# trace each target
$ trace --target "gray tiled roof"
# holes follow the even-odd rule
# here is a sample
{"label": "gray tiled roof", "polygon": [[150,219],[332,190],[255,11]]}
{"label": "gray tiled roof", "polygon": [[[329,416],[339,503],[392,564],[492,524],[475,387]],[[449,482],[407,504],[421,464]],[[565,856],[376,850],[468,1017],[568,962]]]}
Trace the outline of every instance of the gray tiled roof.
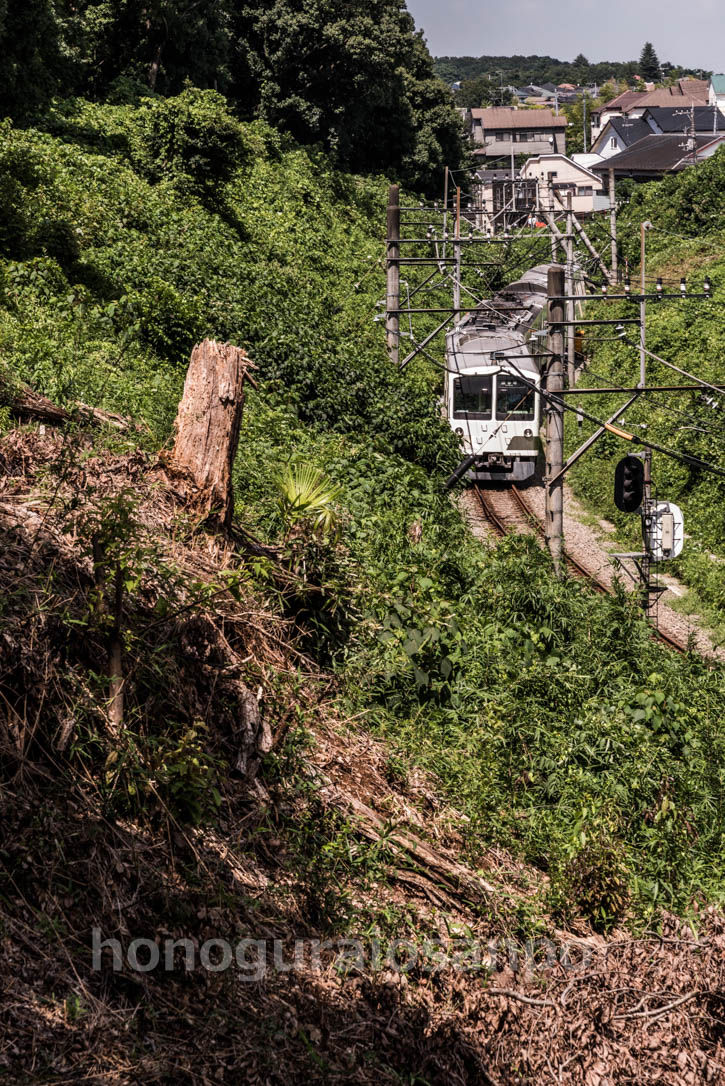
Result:
{"label": "gray tiled roof", "polygon": [[[632,145],[620,153],[591,166],[592,172],[601,173],[613,169],[617,172],[637,174],[649,174],[666,173],[685,165],[688,153],[682,133],[676,134],[656,134],[652,133]],[[698,135],[694,138],[698,149],[710,141],[712,136]]]}
{"label": "gray tiled roof", "polygon": [[[646,112],[663,132],[668,133],[681,132],[690,128],[690,110],[674,107],[651,107]],[[714,122],[717,123],[717,131],[725,130],[725,116],[718,110],[711,106],[694,106],[695,131],[699,133],[712,133]]]}
{"label": "gray tiled roof", "polygon": [[629,147],[640,139],[652,134],[652,129],[643,119],[620,117],[615,116],[610,118],[609,123],[611,127],[620,137],[624,143],[625,147]]}

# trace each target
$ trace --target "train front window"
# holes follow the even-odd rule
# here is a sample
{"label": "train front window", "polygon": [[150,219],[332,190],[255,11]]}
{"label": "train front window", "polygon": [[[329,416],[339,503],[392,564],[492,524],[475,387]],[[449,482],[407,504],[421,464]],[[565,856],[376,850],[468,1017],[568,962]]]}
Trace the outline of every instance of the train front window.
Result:
{"label": "train front window", "polygon": [[535,391],[514,375],[499,373],[497,377],[496,416],[498,421],[508,420],[515,421],[533,421],[535,417]]}
{"label": "train front window", "polygon": [[492,375],[471,375],[458,377],[454,380],[453,417],[457,419],[467,419],[475,421],[487,421],[492,419]]}

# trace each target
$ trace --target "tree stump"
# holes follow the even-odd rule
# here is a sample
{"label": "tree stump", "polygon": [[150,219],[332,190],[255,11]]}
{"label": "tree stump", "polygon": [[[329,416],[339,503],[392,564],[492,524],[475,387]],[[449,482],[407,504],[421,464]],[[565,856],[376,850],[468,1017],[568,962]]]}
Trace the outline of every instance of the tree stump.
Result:
{"label": "tree stump", "polygon": [[229,344],[207,339],[194,347],[175,424],[175,443],[167,465],[168,470],[191,480],[195,493],[187,496],[203,515],[216,517],[225,526],[230,525],[233,509],[232,467],[237,449],[244,402],[244,379],[253,366],[244,350]]}

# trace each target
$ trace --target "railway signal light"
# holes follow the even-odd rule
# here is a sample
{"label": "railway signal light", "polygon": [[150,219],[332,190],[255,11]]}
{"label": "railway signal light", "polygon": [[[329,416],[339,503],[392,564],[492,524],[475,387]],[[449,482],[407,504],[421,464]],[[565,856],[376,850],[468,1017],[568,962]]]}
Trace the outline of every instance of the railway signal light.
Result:
{"label": "railway signal light", "polygon": [[634,513],[640,508],[644,495],[644,464],[638,457],[628,455],[618,462],[615,472],[614,499],[615,504],[620,511],[627,513]]}

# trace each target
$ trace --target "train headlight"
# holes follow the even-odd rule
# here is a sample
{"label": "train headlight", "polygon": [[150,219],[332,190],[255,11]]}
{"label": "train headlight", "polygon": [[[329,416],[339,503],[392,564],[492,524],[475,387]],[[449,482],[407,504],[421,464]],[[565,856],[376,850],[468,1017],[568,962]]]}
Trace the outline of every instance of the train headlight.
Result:
{"label": "train headlight", "polygon": [[459,436],[463,436],[464,430],[463,432],[463,428],[459,427],[456,427],[454,433]]}
{"label": "train headlight", "polygon": [[524,430],[524,435],[527,439],[533,436],[533,433],[531,429],[528,428]]}

